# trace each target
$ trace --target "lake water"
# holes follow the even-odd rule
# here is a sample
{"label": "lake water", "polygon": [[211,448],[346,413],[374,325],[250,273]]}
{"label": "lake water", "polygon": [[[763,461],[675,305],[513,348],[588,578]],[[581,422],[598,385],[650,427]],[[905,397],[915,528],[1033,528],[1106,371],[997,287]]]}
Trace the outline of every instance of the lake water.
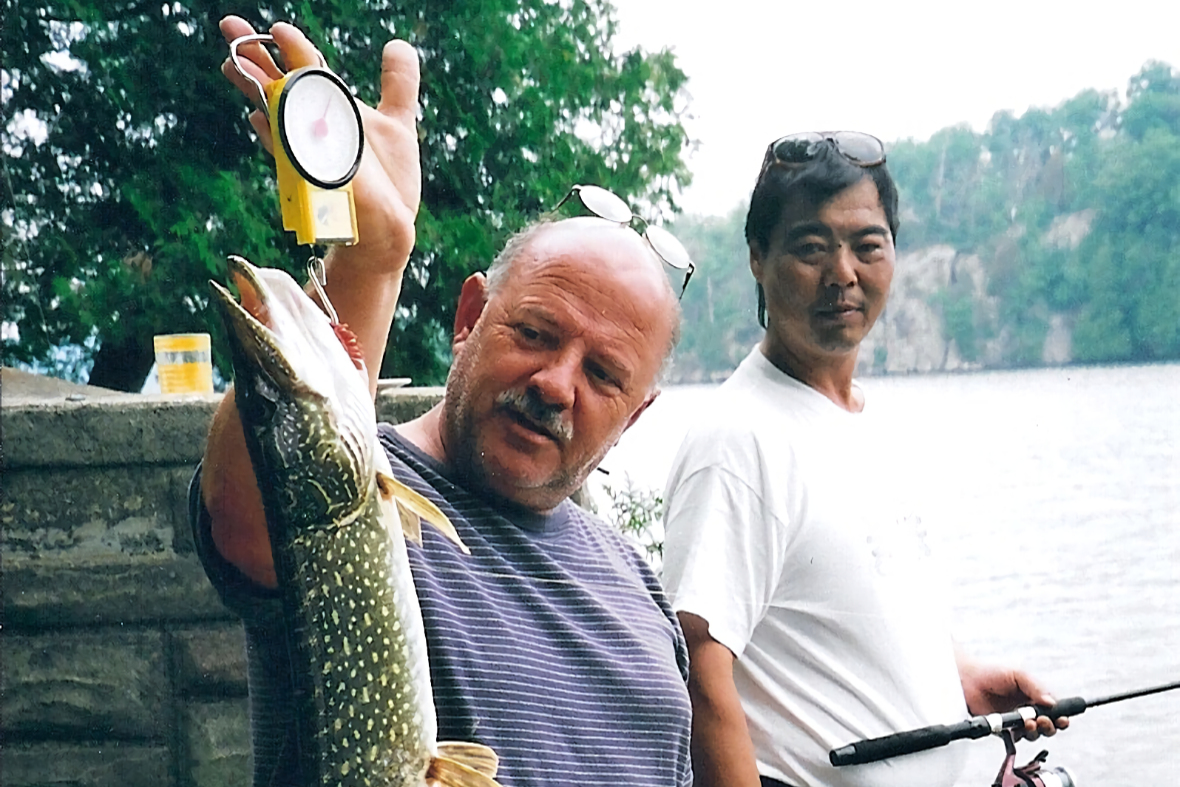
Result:
{"label": "lake water", "polygon": [[[956,636],[968,651],[981,659],[1024,667],[1061,698],[1080,695],[1088,699],[1180,680],[1180,364],[879,378],[865,380],[869,395],[912,425],[911,438],[888,461],[906,462],[923,481],[931,521],[940,524],[939,545],[955,575]],[[1176,691],[1090,709],[1054,738],[1018,745],[1018,765],[1046,747],[1050,752],[1048,764],[1069,766],[1081,787],[1161,787],[1180,784],[1180,690]],[[611,484],[632,483],[660,491],[686,427],[709,386],[669,387],[603,462]],[[990,786],[1003,758],[1003,743],[993,738],[949,744],[970,748],[969,765],[960,787]]]}

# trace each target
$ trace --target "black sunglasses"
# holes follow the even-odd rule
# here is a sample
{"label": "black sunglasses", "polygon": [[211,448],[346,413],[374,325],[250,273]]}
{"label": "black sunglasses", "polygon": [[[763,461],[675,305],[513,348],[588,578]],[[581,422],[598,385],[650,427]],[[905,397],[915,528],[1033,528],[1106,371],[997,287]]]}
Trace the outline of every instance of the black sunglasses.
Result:
{"label": "black sunglasses", "polygon": [[823,146],[830,146],[847,160],[860,167],[869,168],[885,163],[886,157],[883,143],[878,138],[862,132],[850,131],[830,132],[802,132],[781,137],[768,145],[760,176],[773,164],[800,165],[814,160]]}
{"label": "black sunglasses", "polygon": [[550,212],[556,212],[572,197],[577,196],[583,207],[598,217],[634,228],[634,221],[642,222],[642,231],[635,229],[646,241],[659,258],[666,264],[676,269],[685,271],[680,297],[681,299],[696,268],[686,249],[672,234],[660,227],[649,224],[646,220],[635,214],[623,199],[607,189],[592,185],[575,185]]}

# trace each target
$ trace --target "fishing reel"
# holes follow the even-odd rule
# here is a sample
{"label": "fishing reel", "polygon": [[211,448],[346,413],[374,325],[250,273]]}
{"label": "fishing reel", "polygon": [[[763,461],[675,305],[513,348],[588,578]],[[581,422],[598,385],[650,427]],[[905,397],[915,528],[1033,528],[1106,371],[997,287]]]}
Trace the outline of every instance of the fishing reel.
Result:
{"label": "fishing reel", "polygon": [[1077,787],[1077,783],[1070,771],[1064,767],[1042,767],[1048,756],[1048,752],[1044,749],[1025,766],[1015,766],[1016,749],[1013,730],[1004,730],[1000,735],[1005,742],[1006,756],[992,787]]}

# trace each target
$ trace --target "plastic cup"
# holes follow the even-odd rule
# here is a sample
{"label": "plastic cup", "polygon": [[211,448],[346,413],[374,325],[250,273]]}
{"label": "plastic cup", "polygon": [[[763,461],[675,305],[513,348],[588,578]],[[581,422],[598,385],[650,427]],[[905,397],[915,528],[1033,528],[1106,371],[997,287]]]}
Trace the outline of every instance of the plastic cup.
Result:
{"label": "plastic cup", "polygon": [[153,339],[161,394],[200,394],[213,392],[210,334],[205,333],[157,335]]}

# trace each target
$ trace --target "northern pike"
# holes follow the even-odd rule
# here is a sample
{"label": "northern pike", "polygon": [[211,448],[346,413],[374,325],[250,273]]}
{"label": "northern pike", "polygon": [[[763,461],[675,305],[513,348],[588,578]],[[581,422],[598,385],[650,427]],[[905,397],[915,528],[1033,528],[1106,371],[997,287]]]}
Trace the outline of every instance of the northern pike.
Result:
{"label": "northern pike", "polygon": [[407,556],[406,537],[420,540],[422,520],[434,525],[467,552],[447,517],[429,500],[395,480],[377,436],[375,410],[362,360],[349,331],[331,321],[286,272],[254,267],[241,258],[230,257],[230,271],[241,297],[240,303],[221,285],[211,282],[231,346],[237,404],[262,498],[284,608],[287,648],[292,660],[301,769],[308,785],[410,787],[432,784],[492,787],[498,760],[490,748],[474,743],[439,743],[423,624]]}

